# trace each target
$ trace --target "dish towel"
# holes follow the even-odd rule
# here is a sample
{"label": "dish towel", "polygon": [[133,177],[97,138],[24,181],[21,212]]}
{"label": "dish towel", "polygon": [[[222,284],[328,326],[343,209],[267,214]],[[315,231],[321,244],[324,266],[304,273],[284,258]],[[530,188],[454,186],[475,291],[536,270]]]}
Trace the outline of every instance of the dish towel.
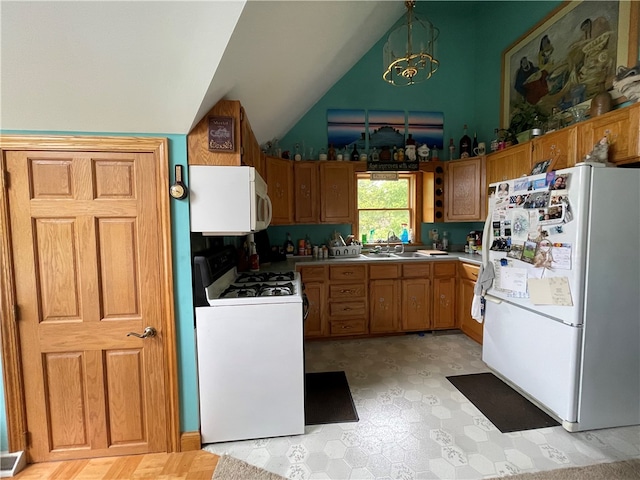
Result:
{"label": "dish towel", "polygon": [[484,313],[484,294],[492,285],[495,274],[493,265],[489,262],[486,266],[483,264],[480,269],[478,277],[474,289],[474,295],[471,306],[471,315],[473,319],[480,323],[483,323]]}

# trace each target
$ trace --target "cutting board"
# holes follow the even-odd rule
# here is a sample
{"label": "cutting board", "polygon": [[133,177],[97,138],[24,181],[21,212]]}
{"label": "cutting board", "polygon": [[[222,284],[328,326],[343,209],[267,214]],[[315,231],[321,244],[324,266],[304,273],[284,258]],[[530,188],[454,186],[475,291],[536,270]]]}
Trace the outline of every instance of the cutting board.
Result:
{"label": "cutting board", "polygon": [[434,256],[448,255],[448,252],[444,251],[436,250],[417,250],[418,253]]}

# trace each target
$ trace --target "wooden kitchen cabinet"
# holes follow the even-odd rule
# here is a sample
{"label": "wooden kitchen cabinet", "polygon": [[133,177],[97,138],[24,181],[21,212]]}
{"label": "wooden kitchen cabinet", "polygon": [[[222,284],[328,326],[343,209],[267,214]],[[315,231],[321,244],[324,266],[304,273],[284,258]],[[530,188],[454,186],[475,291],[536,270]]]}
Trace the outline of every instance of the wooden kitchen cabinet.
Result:
{"label": "wooden kitchen cabinet", "polygon": [[331,336],[360,335],[367,333],[367,318],[368,314],[367,305],[367,266],[362,264],[343,264],[339,265],[329,265],[328,308],[328,313]]}
{"label": "wooden kitchen cabinet", "polygon": [[478,322],[471,317],[471,307],[474,295],[475,284],[479,273],[480,267],[476,265],[465,263],[459,263],[458,266],[458,318],[460,329],[468,336],[482,345],[483,337],[483,324]]}
{"label": "wooden kitchen cabinet", "polygon": [[321,162],[319,167],[320,179],[320,222],[325,223],[337,224],[344,223],[354,223],[355,211],[355,192],[356,184],[354,168],[349,162]]}
{"label": "wooden kitchen cabinet", "polygon": [[640,155],[640,103],[636,103],[631,106],[612,111],[590,119],[577,125],[578,141],[577,162],[581,161],[589,153],[593,150],[595,144],[606,135],[609,141],[609,162],[620,164],[637,162]]}
{"label": "wooden kitchen cabinet", "polygon": [[484,221],[486,216],[486,200],[487,190],[485,181],[486,156],[481,156],[467,159],[450,161],[445,164],[445,222]]}
{"label": "wooden kitchen cabinet", "polygon": [[386,263],[369,266],[369,333],[393,333],[399,330],[400,273],[401,269],[401,265],[396,263]]}
{"label": "wooden kitchen cabinet", "polygon": [[525,143],[507,147],[506,149],[491,153],[486,158],[486,185],[519,177],[523,175],[529,175],[532,167],[532,142]]}
{"label": "wooden kitchen cabinet", "polygon": [[[238,100],[220,100],[187,135],[187,152],[189,165],[218,165],[235,166],[246,165],[255,166],[260,173],[261,166],[261,154],[260,147],[252,131],[244,109]],[[216,116],[223,117],[231,117],[233,121],[234,150],[229,152],[223,151],[209,151],[209,119]]]}
{"label": "wooden kitchen cabinet", "polygon": [[456,328],[455,308],[456,304],[456,262],[443,262],[434,263],[433,280],[433,329],[449,329]]}
{"label": "wooden kitchen cabinet", "polygon": [[557,170],[574,166],[576,162],[577,150],[577,126],[571,126],[537,137],[532,140],[532,165],[543,160],[551,159],[552,162],[547,170]]}
{"label": "wooden kitchen cabinet", "polygon": [[296,223],[317,223],[319,219],[319,211],[318,207],[319,193],[319,164],[315,162],[304,162],[294,162],[294,196],[295,200],[294,217]]}
{"label": "wooden kitchen cabinet", "polygon": [[294,203],[293,180],[293,165],[291,161],[274,157],[267,156],[265,160],[266,174],[266,180],[268,188],[268,194],[271,200],[273,213],[271,225],[287,225],[293,223],[294,211],[293,207]]}
{"label": "wooden kitchen cabinet", "polygon": [[309,307],[308,314],[304,326],[304,334],[305,338],[318,338],[327,336],[329,329],[325,311],[326,299],[326,287],[325,283],[326,271],[326,267],[322,266],[311,266],[307,267],[298,267],[304,287],[304,291],[307,296]]}
{"label": "wooden kitchen cabinet", "polygon": [[432,262],[422,262],[410,263],[402,263],[401,306],[401,330],[406,332],[415,331],[423,331],[432,329],[432,307],[431,275]]}

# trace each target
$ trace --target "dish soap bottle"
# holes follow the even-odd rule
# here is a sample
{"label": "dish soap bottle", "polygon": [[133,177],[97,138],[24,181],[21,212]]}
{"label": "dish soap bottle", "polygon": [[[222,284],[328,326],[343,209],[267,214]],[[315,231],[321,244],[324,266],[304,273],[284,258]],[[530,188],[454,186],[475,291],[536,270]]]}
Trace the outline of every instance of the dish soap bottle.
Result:
{"label": "dish soap bottle", "polygon": [[402,227],[401,233],[400,235],[400,239],[403,244],[408,244],[409,242],[409,233],[407,228],[407,224],[404,224],[403,222]]}

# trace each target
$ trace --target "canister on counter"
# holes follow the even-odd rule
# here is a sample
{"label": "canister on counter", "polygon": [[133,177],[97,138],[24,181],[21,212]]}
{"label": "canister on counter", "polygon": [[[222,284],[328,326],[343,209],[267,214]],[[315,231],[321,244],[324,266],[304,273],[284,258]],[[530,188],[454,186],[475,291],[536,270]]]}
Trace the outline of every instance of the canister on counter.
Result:
{"label": "canister on counter", "polygon": [[323,259],[327,259],[328,257],[328,247],[327,249],[326,245],[322,245],[322,257]]}
{"label": "canister on counter", "polygon": [[313,246],[313,258],[317,259],[319,255],[319,248],[316,244],[316,246]]}

